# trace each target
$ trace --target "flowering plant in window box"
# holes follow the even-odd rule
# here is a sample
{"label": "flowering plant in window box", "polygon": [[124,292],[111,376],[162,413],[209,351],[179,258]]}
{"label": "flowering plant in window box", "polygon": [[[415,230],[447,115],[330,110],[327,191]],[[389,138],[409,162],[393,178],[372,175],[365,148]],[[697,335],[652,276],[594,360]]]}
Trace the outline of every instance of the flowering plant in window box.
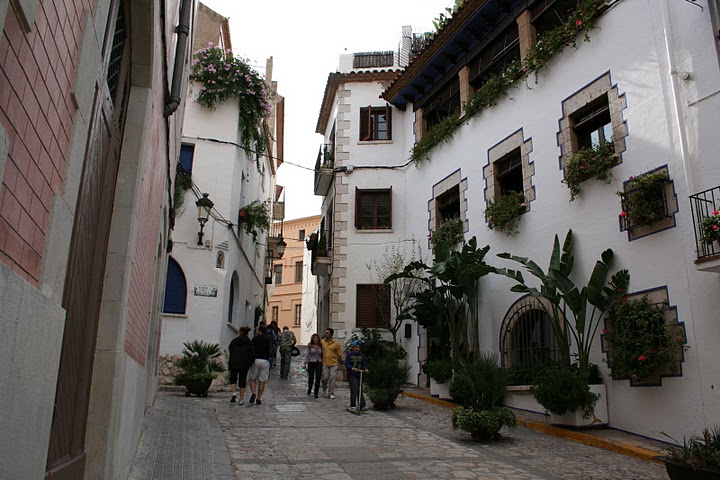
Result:
{"label": "flowering plant in window box", "polygon": [[635,177],[631,176],[626,184],[625,190],[616,193],[622,200],[622,209],[620,216],[626,229],[632,229],[639,226],[650,225],[668,216],[665,198],[665,186],[669,180],[668,174],[662,170]]}
{"label": "flowering plant in window box", "polygon": [[201,106],[210,110],[230,99],[237,99],[239,106],[240,145],[247,152],[254,152],[257,158],[266,150],[268,136],[264,122],[271,112],[270,95],[267,90],[265,80],[253,69],[249,66],[246,59],[235,57],[229,49],[225,50],[210,43],[208,47],[195,52],[190,79],[202,84],[197,101]]}
{"label": "flowering plant in window box", "polygon": [[711,245],[713,242],[720,241],[720,211],[716,210],[712,212],[710,216],[704,218],[701,223],[701,241],[706,245]]}
{"label": "flowering plant in window box", "polygon": [[685,338],[678,327],[666,324],[661,307],[650,303],[647,296],[637,300],[619,301],[611,311],[607,330],[603,329],[603,341],[608,353],[608,364],[611,369],[613,379],[628,379],[633,383],[642,382],[664,371],[672,371],[680,353],[687,349]]}
{"label": "flowering plant in window box", "polygon": [[488,201],[488,205],[486,211],[486,216],[489,228],[495,230],[505,233],[508,236],[515,236],[518,232],[518,225],[520,217],[526,208],[526,201],[523,193],[514,192],[510,192],[500,196],[494,200]]}
{"label": "flowering plant in window box", "polygon": [[451,248],[462,242],[464,235],[464,227],[462,219],[459,217],[453,217],[439,224],[430,234],[430,239],[434,250],[436,250],[438,244],[442,242],[447,244]]}
{"label": "flowering plant in window box", "polygon": [[269,207],[267,203],[256,200],[240,209],[238,217],[240,225],[246,233],[252,235],[255,242],[257,239],[257,235],[262,231],[268,231],[270,226],[270,218]]}
{"label": "flowering plant in window box", "polygon": [[580,184],[584,181],[593,178],[598,181],[610,183],[613,177],[610,168],[617,164],[617,156],[614,151],[614,146],[611,140],[600,144],[593,148],[584,148],[575,153],[565,167],[565,179],[561,181],[565,183],[570,190],[571,196],[570,201],[572,202],[581,192]]}

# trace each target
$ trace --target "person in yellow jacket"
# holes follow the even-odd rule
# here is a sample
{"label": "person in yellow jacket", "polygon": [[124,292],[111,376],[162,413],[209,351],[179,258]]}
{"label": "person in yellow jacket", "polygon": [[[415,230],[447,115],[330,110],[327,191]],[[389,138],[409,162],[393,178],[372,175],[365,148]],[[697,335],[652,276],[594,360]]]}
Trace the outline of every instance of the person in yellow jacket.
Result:
{"label": "person in yellow jacket", "polygon": [[325,331],[323,339],[321,340],[322,352],[322,380],[321,380],[323,392],[331,399],[335,398],[334,394],[338,369],[343,363],[342,354],[342,348],[340,343],[333,339],[334,330],[328,327]]}

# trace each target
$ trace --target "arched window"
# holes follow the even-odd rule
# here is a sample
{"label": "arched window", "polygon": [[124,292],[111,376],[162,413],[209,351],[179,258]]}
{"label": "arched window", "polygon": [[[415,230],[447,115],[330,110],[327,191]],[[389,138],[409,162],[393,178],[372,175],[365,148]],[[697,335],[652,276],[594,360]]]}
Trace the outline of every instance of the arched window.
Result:
{"label": "arched window", "polygon": [[240,320],[239,316],[239,312],[237,311],[239,303],[239,281],[238,277],[237,272],[233,272],[231,279],[229,296],[228,315],[227,319],[227,323],[232,325],[235,320]]}
{"label": "arched window", "polygon": [[530,296],[525,296],[512,305],[506,314],[501,328],[500,349],[503,367],[509,367],[515,365],[532,366],[559,359],[558,345],[552,329],[552,320],[540,301]]}
{"label": "arched window", "polygon": [[185,276],[179,264],[171,257],[168,263],[164,302],[163,309],[163,313],[176,314],[186,314],[186,309],[187,287]]}

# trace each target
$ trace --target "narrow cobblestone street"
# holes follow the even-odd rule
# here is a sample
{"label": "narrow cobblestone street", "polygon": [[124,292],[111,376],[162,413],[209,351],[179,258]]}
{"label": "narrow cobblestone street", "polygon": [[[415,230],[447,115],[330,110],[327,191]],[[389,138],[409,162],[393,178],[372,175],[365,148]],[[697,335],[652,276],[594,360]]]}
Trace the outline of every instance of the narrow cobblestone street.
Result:
{"label": "narrow cobblestone street", "polygon": [[500,441],[473,442],[468,435],[451,430],[450,409],[408,397],[400,397],[396,409],[384,412],[371,410],[359,417],[345,411],[349,395],[348,388],[338,388],[336,399],[306,397],[305,377],[297,360],[293,365],[290,380],[280,380],[277,368],[273,370],[261,406],[247,404],[250,394],[248,388],[243,405],[229,403],[230,394],[223,392],[212,393],[206,398],[187,398],[180,392],[162,392],[146,417],[144,434],[130,478],[134,480],[228,479],[259,480],[286,478],[299,479],[350,479],[357,480],[451,478],[514,479],[665,479],[664,467],[656,463],[638,459],[539,433],[522,427],[503,431]]}

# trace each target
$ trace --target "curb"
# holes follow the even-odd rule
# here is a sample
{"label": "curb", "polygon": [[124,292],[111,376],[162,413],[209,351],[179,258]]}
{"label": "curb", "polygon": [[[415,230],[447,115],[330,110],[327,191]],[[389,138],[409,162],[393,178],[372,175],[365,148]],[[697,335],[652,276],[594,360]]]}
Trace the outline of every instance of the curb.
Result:
{"label": "curb", "polygon": [[[570,430],[556,427],[540,422],[517,418],[517,425],[542,433],[571,440],[576,442],[595,447],[645,460],[663,464],[658,458],[662,453],[636,446],[620,441],[615,441],[590,435],[576,430]],[[437,405],[449,408],[455,408],[459,406],[455,403],[416,393],[405,391],[403,395]]]}

